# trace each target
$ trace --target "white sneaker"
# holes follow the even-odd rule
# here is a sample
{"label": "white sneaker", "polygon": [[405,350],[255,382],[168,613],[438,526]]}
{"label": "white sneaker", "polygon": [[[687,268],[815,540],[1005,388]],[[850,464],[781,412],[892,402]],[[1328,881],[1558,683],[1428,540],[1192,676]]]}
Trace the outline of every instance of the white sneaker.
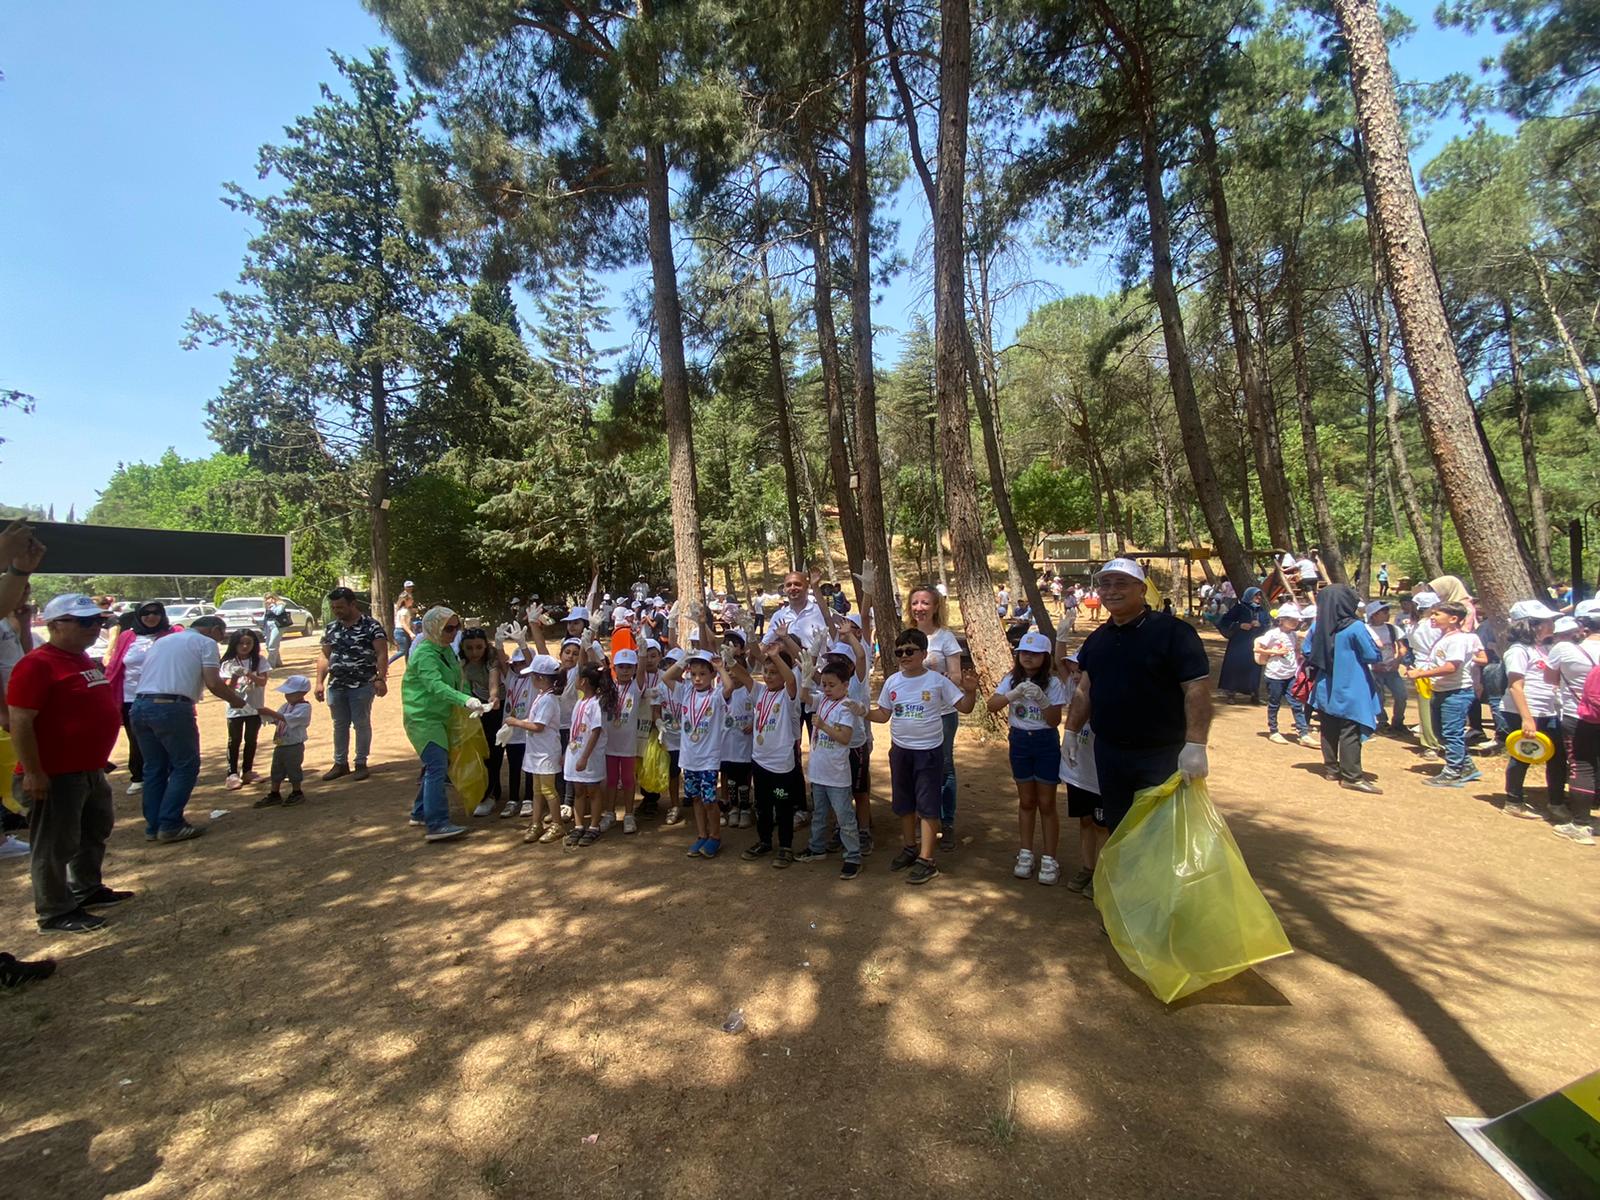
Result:
{"label": "white sneaker", "polygon": [[521,802],[518,816],[524,818],[532,818],[534,809],[532,801],[526,799]]}
{"label": "white sneaker", "polygon": [[1285,745],[1289,743],[1289,739],[1279,732],[1273,732],[1269,734],[1269,741],[1275,744]]}
{"label": "white sneaker", "polygon": [[141,794],[143,790],[143,786],[142,782],[130,782],[126,790],[126,795],[136,795]]}
{"label": "white sneaker", "polygon": [[502,808],[499,815],[502,818],[510,818],[516,816],[520,807],[518,802],[514,800],[508,800]]}
{"label": "white sneaker", "polygon": [[794,818],[794,827],[797,829],[805,828],[810,825],[811,817],[809,810],[802,809],[796,811]]}
{"label": "white sneaker", "polygon": [[632,834],[636,833],[638,828],[636,819],[634,815],[630,813],[625,815],[623,823],[623,830],[625,834]]}
{"label": "white sneaker", "polygon": [[574,815],[572,805],[563,803],[560,807],[560,816],[562,821],[569,823],[573,820]]}
{"label": "white sneaker", "polygon": [[1554,826],[1553,832],[1562,837],[1573,841],[1581,845],[1594,845],[1596,841],[1592,831],[1588,826],[1574,822]]}
{"label": "white sneaker", "polygon": [[1013,870],[1014,877],[1021,879],[1030,878],[1033,873],[1034,865],[1034,856],[1031,850],[1024,849],[1019,851]]}
{"label": "white sneaker", "polygon": [[681,812],[679,807],[674,806],[669,808],[665,818],[664,824],[670,826],[680,823],[683,819]]}
{"label": "white sneaker", "polygon": [[753,811],[746,809],[740,809],[740,828],[750,828],[755,824]]}
{"label": "white sneaker", "polygon": [[1038,883],[1045,885],[1054,885],[1058,883],[1060,875],[1060,863],[1054,858],[1047,855],[1041,858],[1038,876]]}
{"label": "white sneaker", "polygon": [[476,818],[482,818],[487,817],[493,814],[495,801],[489,798],[485,798],[473,811],[472,816]]}
{"label": "white sneaker", "polygon": [[1296,740],[1298,744],[1304,747],[1312,749],[1320,749],[1321,745],[1320,739],[1312,736],[1309,734],[1299,736]]}
{"label": "white sneaker", "polygon": [[13,836],[3,834],[0,838],[0,858],[22,857],[30,855],[30,847],[29,843]]}
{"label": "white sneaker", "polygon": [[607,831],[615,825],[615,815],[613,811],[606,811],[601,815],[598,827],[599,831],[603,833]]}

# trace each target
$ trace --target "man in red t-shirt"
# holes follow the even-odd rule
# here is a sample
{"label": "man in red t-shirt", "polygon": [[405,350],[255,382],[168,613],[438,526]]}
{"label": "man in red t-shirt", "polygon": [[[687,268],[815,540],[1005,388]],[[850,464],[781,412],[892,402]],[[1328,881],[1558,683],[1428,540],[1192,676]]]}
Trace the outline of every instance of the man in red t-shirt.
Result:
{"label": "man in red t-shirt", "polygon": [[17,662],[7,690],[12,736],[20,766],[22,798],[30,813],[32,885],[40,929],[46,932],[90,932],[106,922],[86,908],[127,900],[133,893],[116,891],[102,884],[101,871],[107,841],[116,820],[104,767],[120,727],[120,704],[102,669],[85,654],[104,625],[104,613],[90,596],[69,593],[51,600],[42,612],[50,640]]}

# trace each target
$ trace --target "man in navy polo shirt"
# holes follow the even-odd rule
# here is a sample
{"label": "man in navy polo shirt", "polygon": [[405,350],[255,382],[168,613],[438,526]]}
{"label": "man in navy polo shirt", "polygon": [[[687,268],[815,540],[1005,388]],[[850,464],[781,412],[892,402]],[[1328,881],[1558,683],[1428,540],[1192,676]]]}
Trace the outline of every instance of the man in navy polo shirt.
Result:
{"label": "man in navy polo shirt", "polygon": [[[1092,722],[1100,798],[1093,816],[1101,843],[1129,811],[1136,791],[1165,782],[1176,769],[1193,779],[1208,774],[1206,746],[1212,715],[1208,660],[1197,631],[1185,621],[1147,606],[1144,569],[1130,559],[1113,559],[1098,572],[1094,582],[1110,620],[1093,630],[1077,652],[1082,674],[1064,725],[1070,736]],[[1077,736],[1063,738],[1069,760],[1075,763]]]}

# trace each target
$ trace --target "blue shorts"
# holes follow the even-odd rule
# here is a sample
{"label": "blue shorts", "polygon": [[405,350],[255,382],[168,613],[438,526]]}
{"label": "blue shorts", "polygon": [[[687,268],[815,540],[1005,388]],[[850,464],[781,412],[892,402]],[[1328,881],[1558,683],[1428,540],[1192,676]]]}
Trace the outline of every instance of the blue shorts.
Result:
{"label": "blue shorts", "polygon": [[682,774],[682,788],[685,799],[707,804],[714,804],[718,803],[717,790],[717,772],[713,770],[684,770]]}
{"label": "blue shorts", "polygon": [[1018,782],[1041,782],[1054,785],[1059,783],[1061,756],[1060,735],[1056,729],[1028,730],[1012,727],[1009,731],[1009,754],[1013,779]]}

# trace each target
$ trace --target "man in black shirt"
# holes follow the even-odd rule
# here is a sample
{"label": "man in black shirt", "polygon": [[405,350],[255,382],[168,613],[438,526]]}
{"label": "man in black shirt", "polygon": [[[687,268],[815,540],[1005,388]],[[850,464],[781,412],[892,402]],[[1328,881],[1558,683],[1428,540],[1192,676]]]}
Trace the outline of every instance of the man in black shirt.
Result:
{"label": "man in black shirt", "polygon": [[1144,570],[1130,559],[1113,559],[1096,575],[1096,586],[1110,620],[1093,631],[1079,649],[1078,658],[1083,674],[1066,717],[1065,751],[1073,762],[1080,742],[1073,734],[1092,723],[1100,799],[1093,815],[1102,842],[1128,812],[1137,791],[1164,782],[1177,769],[1192,779],[1208,773],[1205,744],[1212,718],[1209,663],[1198,634],[1188,623],[1147,606]]}

